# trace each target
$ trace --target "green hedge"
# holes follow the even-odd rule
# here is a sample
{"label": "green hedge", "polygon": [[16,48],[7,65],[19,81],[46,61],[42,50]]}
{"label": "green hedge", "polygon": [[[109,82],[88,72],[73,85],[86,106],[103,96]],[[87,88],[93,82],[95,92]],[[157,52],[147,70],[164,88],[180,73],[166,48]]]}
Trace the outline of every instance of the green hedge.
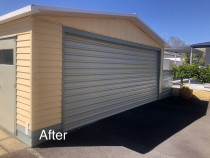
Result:
{"label": "green hedge", "polygon": [[195,64],[189,65],[191,64],[182,64],[184,65],[177,66],[173,66],[172,69],[172,73],[174,78],[181,78],[181,85],[183,85],[183,78],[191,78],[195,79],[200,82],[205,83],[210,83],[210,65],[209,65],[205,67],[199,67],[199,65]]}
{"label": "green hedge", "polygon": [[196,80],[203,83],[210,83],[210,65],[208,65],[205,67],[199,68],[198,73],[197,77],[196,75]]}

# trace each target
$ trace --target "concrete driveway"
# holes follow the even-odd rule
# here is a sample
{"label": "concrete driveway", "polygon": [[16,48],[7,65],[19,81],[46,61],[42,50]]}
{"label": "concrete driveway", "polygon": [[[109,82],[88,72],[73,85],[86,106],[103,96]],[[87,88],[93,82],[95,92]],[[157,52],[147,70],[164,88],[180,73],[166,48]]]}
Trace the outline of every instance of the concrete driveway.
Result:
{"label": "concrete driveway", "polygon": [[208,102],[203,102],[196,99],[188,101],[183,100],[177,97],[154,102],[125,112],[97,122],[69,133],[66,141],[48,141],[33,149],[29,148],[12,153],[4,155],[4,157],[21,157],[26,156],[42,158],[56,158],[60,157],[65,158],[84,158],[88,157],[93,158],[105,158],[109,157],[130,158],[140,157],[155,158],[209,158],[210,152],[210,115],[208,111]]}

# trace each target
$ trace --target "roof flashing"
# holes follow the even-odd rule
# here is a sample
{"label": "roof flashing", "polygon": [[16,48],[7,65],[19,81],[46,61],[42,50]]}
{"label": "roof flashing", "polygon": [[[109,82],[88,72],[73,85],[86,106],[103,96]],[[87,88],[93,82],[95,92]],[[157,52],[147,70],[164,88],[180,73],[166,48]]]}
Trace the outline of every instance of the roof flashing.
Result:
{"label": "roof flashing", "polygon": [[132,17],[136,17],[136,15],[134,14],[118,13],[114,12],[100,11],[95,11],[82,9],[66,8],[56,7],[48,6],[34,5],[31,7],[35,10],[38,10],[40,12],[55,12],[72,13],[86,14],[101,15],[115,16]]}
{"label": "roof flashing", "polygon": [[21,18],[26,16],[31,15],[35,13],[40,12],[38,10],[34,9],[32,5],[28,5],[30,6],[27,6],[23,8],[17,10],[6,14],[2,16],[0,16],[0,24],[2,24],[16,19]]}

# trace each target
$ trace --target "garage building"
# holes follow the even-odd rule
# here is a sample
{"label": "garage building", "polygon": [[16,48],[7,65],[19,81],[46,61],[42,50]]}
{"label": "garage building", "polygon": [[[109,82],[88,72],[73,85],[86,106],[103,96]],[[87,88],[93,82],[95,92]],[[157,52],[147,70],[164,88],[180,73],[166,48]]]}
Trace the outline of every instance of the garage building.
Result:
{"label": "garage building", "polygon": [[53,7],[33,5],[31,5],[0,17],[0,127],[5,129],[30,146],[35,146],[41,143],[38,139],[42,129],[49,130],[50,129],[58,131],[68,131],[138,106],[157,100],[161,94],[163,50],[166,43],[135,14],[126,14]]}

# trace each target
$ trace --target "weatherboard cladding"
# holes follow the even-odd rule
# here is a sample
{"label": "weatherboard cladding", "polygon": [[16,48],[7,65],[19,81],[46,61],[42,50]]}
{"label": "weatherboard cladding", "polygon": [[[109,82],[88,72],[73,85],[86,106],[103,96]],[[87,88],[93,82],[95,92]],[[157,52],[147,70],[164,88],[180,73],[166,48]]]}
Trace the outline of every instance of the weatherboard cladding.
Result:
{"label": "weatherboard cladding", "polygon": [[35,19],[33,29],[33,55],[34,53],[33,60],[33,74],[34,78],[33,83],[33,126],[32,131],[53,125],[61,123],[61,114],[62,80],[62,27],[58,25]]}
{"label": "weatherboard cladding", "polygon": [[61,16],[41,15],[33,15],[37,18],[45,20],[43,21],[53,22],[57,24],[58,25],[60,25],[81,30],[93,33],[110,37],[119,39],[136,43],[141,44],[147,45],[149,46],[161,48],[161,46],[153,39],[146,33],[140,28],[128,19],[122,18],[114,18],[98,17],[94,17],[74,16]]}

